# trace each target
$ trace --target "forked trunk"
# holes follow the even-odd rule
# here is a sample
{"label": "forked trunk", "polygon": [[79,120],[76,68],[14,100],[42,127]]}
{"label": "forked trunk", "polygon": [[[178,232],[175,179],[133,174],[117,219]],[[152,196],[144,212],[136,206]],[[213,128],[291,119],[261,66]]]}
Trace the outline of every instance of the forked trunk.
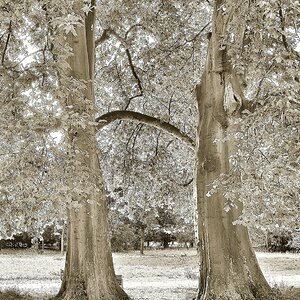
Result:
{"label": "forked trunk", "polygon": [[222,187],[209,196],[209,192],[212,188],[211,184],[221,175],[229,172],[229,158],[233,146],[231,141],[225,139],[230,126],[230,117],[241,108],[242,95],[238,81],[230,65],[226,60],[226,51],[222,51],[220,40],[224,34],[225,18],[221,8],[223,1],[215,1],[215,12],[213,18],[213,29],[209,44],[206,67],[200,84],[197,88],[197,101],[199,112],[199,121],[197,139],[197,168],[196,166],[198,223],[200,263],[200,276],[198,300],[270,300],[274,298],[272,292],[261,271],[251,245],[246,227],[232,224],[240,215],[242,211],[242,204],[228,212],[224,211],[225,203]]}
{"label": "forked trunk", "polygon": [[[109,239],[109,233],[107,217],[107,208],[103,185],[103,181],[97,153],[95,128],[91,125],[84,126],[72,125],[68,134],[70,145],[69,154],[73,156],[74,164],[70,170],[73,175],[71,185],[74,190],[73,200],[79,203],[78,207],[69,209],[68,216],[68,235],[67,254],[63,282],[57,298],[65,300],[124,300],[129,298],[116,281]],[[84,26],[76,26],[77,36],[69,36],[69,43],[73,50],[73,54],[69,61],[71,68],[71,76],[87,83],[83,96],[72,95],[68,99],[68,106],[72,107],[73,111],[79,114],[89,114],[91,123],[94,121],[94,100],[93,85],[94,63],[94,26],[95,12],[91,11],[86,18]],[[81,192],[75,191],[86,184],[86,191]]]}

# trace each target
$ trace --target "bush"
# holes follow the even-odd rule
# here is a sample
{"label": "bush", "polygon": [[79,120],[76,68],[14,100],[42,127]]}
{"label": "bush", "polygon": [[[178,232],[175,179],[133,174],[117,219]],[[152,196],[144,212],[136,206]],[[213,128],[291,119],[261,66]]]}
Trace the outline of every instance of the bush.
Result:
{"label": "bush", "polygon": [[32,246],[31,241],[31,235],[30,237],[29,233],[23,232],[25,233],[21,233],[13,235],[12,239],[4,239],[0,240],[0,248],[4,249],[5,248],[29,248]]}
{"label": "bush", "polygon": [[293,240],[293,235],[291,231],[284,229],[279,229],[267,234],[267,247],[268,251],[274,252],[278,251],[279,252],[284,252],[288,251],[292,249],[291,245]]}

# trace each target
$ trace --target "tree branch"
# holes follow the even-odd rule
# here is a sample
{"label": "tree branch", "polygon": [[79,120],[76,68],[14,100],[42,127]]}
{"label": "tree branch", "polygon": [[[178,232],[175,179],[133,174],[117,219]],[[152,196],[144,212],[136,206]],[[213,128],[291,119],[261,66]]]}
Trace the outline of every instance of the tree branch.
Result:
{"label": "tree branch", "polygon": [[299,58],[300,57],[299,53],[292,48],[289,44],[287,38],[285,34],[285,19],[282,8],[279,4],[279,15],[281,26],[281,35],[283,44],[287,52],[291,52],[292,53]]}
{"label": "tree branch", "polygon": [[99,38],[95,40],[95,46],[96,48],[101,44],[111,37],[112,36],[116,37],[122,44],[126,49],[126,40],[120,36],[117,32],[110,28],[107,28],[106,30],[105,28],[102,34]]}
{"label": "tree branch", "polygon": [[150,116],[140,113],[132,111],[114,111],[105,114],[95,119],[98,124],[97,129],[99,130],[111,123],[117,120],[127,120],[141,123],[155,127],[171,134],[171,135],[184,142],[192,149],[194,150],[195,146],[195,141],[176,127],[168,123],[154,117]]}
{"label": "tree branch", "polygon": [[109,39],[109,33],[108,31],[110,30],[106,29],[105,29],[102,34],[99,38],[95,40],[95,48],[97,48],[97,47],[108,39]]}
{"label": "tree branch", "polygon": [[132,73],[137,82],[138,87],[139,89],[139,93],[129,98],[129,100],[127,104],[126,105],[125,110],[127,109],[133,99],[138,97],[142,97],[143,95],[143,89],[141,81],[139,77],[136,72],[132,59],[132,57],[128,48],[125,49],[128,60],[129,65]]}
{"label": "tree branch", "polygon": [[4,67],[4,62],[6,53],[8,46],[11,34],[12,28],[12,21],[10,21],[8,29],[8,33],[4,49],[2,55],[2,57],[1,62]]}
{"label": "tree branch", "polygon": [[132,26],[126,33],[124,38],[120,36],[117,32],[110,28],[104,30],[101,36],[95,42],[95,47],[99,46],[102,43],[107,40],[111,36],[113,36],[118,39],[118,40],[124,48],[128,61],[129,66],[132,74],[135,79],[136,80],[139,91],[137,94],[128,98],[128,102],[125,107],[124,110],[126,110],[129,106],[132,100],[138,97],[142,97],[144,93],[142,83],[136,71],[136,69],[133,63],[132,56],[129,50],[129,46],[127,42],[127,37],[129,33],[134,27],[139,26],[138,23],[136,26]]}
{"label": "tree branch", "polygon": [[194,178],[191,178],[188,182],[181,184],[181,186],[186,187],[193,182]]}

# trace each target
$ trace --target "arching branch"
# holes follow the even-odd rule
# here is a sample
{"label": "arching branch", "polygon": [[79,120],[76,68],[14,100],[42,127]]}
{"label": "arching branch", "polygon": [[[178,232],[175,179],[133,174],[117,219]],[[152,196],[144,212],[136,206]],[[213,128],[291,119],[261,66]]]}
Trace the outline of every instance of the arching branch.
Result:
{"label": "arching branch", "polygon": [[155,127],[171,134],[171,135],[184,142],[192,149],[194,150],[195,146],[195,141],[176,127],[168,123],[154,117],[150,116],[140,113],[132,111],[114,111],[105,114],[95,119],[99,123],[97,127],[98,130],[117,120],[127,120],[141,123]]}

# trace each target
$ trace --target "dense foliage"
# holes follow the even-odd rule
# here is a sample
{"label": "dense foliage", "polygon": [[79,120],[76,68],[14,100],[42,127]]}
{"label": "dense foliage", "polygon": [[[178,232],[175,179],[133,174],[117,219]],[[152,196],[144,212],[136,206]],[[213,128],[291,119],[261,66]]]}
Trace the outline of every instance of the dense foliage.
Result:
{"label": "dense foliage", "polygon": [[[85,127],[90,124],[84,111],[74,111],[67,103],[66,94],[80,95],[85,83],[70,78],[66,60],[71,54],[64,34],[73,32],[91,6],[88,0],[79,15],[72,10],[73,1],[31,1],[23,2],[1,1],[0,51],[1,55],[0,77],[1,121],[0,157],[1,171],[1,236],[8,236],[19,230],[33,230],[39,234],[48,220],[60,220],[66,205],[77,205],[70,196],[68,177],[76,161],[69,150],[72,146],[66,136],[69,126]],[[254,1],[250,6],[244,1],[230,1],[223,8],[224,15],[228,14],[227,32],[224,32],[224,46],[234,68],[244,82],[244,94],[250,104],[236,120],[235,131],[227,137],[237,140],[237,152],[232,158],[232,173],[216,182],[215,189],[221,184],[227,185],[228,210],[237,201],[243,200],[245,211],[243,222],[270,228],[277,227],[299,227],[299,29],[299,1],[274,1]],[[211,6],[209,1],[152,1],[148,3],[132,0],[99,2],[96,29],[96,87],[95,94],[97,109],[94,116],[115,110],[133,110],[157,117],[175,125],[191,137],[195,137],[195,109],[193,92],[194,86],[200,79],[207,43],[206,33],[210,30]],[[186,216],[186,211],[193,211],[193,177],[194,155],[185,145],[158,130],[142,124],[122,121],[111,124],[100,131],[98,138],[107,189],[112,193],[118,187],[122,187],[123,195],[119,200],[126,206],[128,218],[151,209],[154,204],[176,206],[180,217]],[[86,195],[88,181],[83,168],[73,193]]]}

